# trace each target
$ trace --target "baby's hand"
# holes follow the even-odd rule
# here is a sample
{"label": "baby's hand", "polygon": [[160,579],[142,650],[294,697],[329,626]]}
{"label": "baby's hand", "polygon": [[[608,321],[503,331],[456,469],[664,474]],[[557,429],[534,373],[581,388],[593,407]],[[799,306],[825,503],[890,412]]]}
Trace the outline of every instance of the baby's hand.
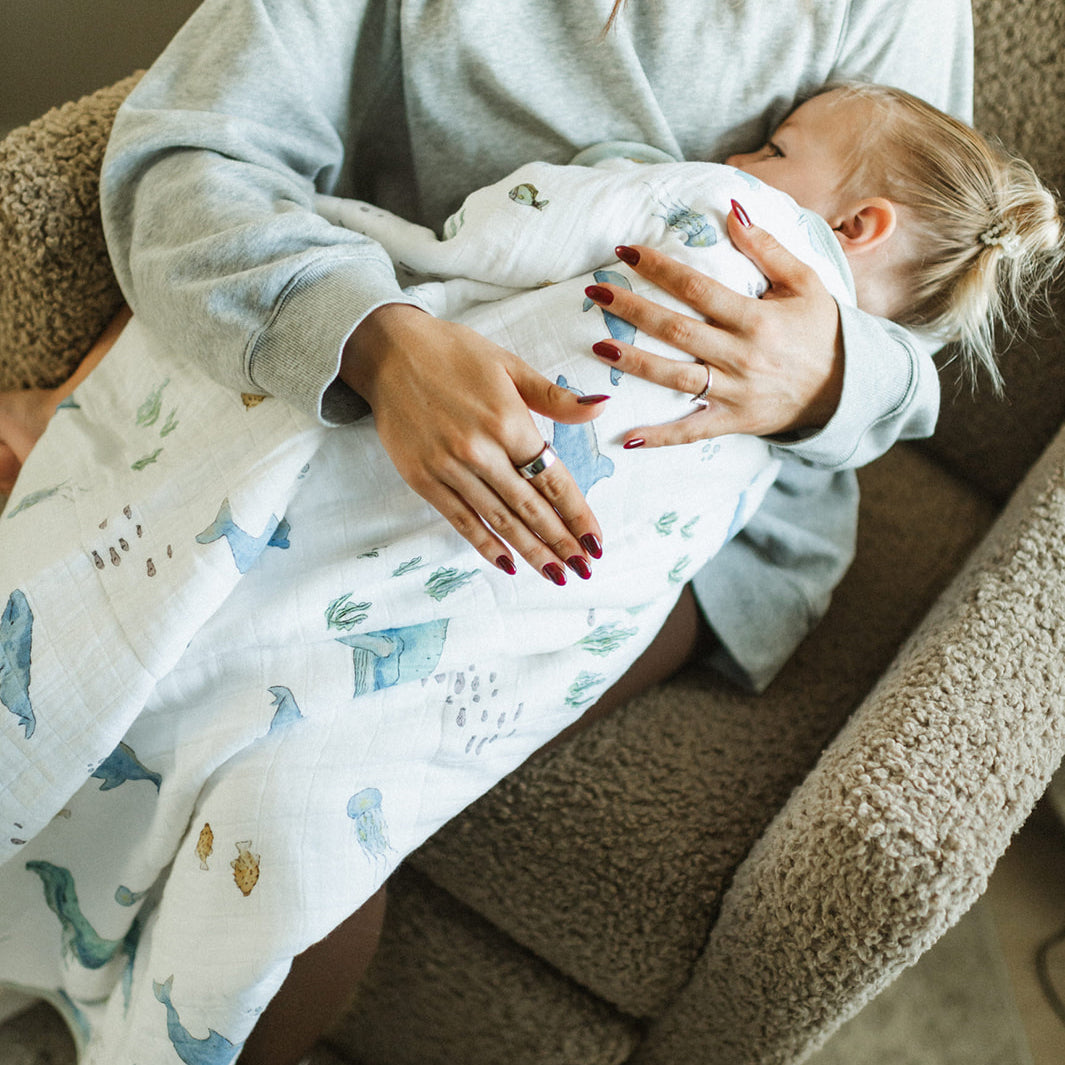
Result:
{"label": "baby's hand", "polygon": [[0,392],[0,492],[6,494],[11,491],[23,463],[43,432],[54,412],[60,398],[54,390],[31,389],[17,392]]}

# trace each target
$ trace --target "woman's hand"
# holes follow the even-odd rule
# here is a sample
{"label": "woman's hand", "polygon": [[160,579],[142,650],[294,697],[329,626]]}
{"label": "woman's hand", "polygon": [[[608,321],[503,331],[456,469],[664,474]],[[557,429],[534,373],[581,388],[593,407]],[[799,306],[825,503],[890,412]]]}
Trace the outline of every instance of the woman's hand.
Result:
{"label": "woman's hand", "polygon": [[692,308],[702,319],[675,312],[615,286],[603,285],[588,293],[593,300],[646,333],[707,364],[674,361],[610,339],[595,345],[596,354],[621,370],[673,389],[697,395],[706,387],[708,365],[713,379],[706,407],[670,424],[635,428],[626,434],[626,447],[681,444],[730,433],[770,435],[798,429],[817,429],[827,424],[838,406],[843,381],[843,349],[838,307],[813,269],[798,260],[763,229],[746,225],[733,211],[728,218],[729,232],[736,246],[764,272],[771,286],[761,300],[743,296],[662,253],[646,247],[618,248],[619,255],[639,274]]}
{"label": "woman's hand", "polygon": [[590,560],[601,556],[601,529],[568,470],[560,460],[529,482],[515,468],[534,459],[545,444],[529,413],[530,408],[559,422],[578,423],[595,418],[605,397],[579,397],[548,381],[517,357],[466,327],[435,318],[409,305],[389,304],[375,310],[359,325],[345,347],[340,377],[371,404],[380,439],[406,482],[441,513],[489,562],[508,573],[516,572],[508,545],[555,584],[565,584],[564,564],[585,579],[590,575]]}

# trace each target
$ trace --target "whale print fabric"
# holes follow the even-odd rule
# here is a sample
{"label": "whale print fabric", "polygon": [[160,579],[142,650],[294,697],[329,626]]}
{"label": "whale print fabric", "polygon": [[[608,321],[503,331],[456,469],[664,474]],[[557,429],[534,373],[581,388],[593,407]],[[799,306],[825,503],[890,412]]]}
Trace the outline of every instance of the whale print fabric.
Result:
{"label": "whale print fabric", "polygon": [[[603,527],[604,553],[586,582],[573,575],[561,589],[524,566],[512,577],[486,563],[397,474],[368,419],[342,428],[324,428],[269,397],[253,404],[216,384],[145,331],[135,317],[103,362],[55,417],[25,466],[0,523],[0,710],[0,982],[46,997],[67,1017],[84,1065],[230,1065],[296,956],[369,899],[407,854],[587,709],[648,646],[689,577],[752,513],[780,465],[765,441],[742,437],[641,453],[623,451],[622,434],[632,426],[681,417],[691,409],[688,397],[626,377],[612,385],[608,368],[590,352],[607,325],[583,301],[594,270],[624,271],[613,259],[592,262],[587,275],[563,278],[544,257],[522,266],[535,285],[501,271],[490,280],[507,298],[473,301],[459,279],[418,283],[414,299],[465,307],[454,315],[530,360],[549,379],[579,394],[613,393],[601,416],[581,427],[537,423],[577,477]],[[533,227],[564,211],[569,192],[537,171],[503,183],[503,205]],[[663,188],[647,199],[651,218],[686,256],[719,255],[728,242],[686,246],[662,205],[682,202],[720,228],[722,219],[691,190]],[[459,235],[476,238],[478,212],[467,209]]]}

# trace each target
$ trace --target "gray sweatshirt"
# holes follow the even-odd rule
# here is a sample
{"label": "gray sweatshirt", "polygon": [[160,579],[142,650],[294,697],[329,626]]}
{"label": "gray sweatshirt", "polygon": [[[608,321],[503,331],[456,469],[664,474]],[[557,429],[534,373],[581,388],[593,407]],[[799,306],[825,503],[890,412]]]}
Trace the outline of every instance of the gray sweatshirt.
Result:
{"label": "gray sweatshirt", "polygon": [[[344,341],[369,312],[387,302],[405,302],[387,255],[376,243],[332,227],[312,211],[315,191],[355,195],[437,229],[467,194],[534,158],[563,164],[591,144],[612,139],[647,143],[679,159],[713,159],[756,146],[802,95],[833,79],[856,77],[898,85],[966,119],[971,113],[972,38],[970,6],[963,0],[795,0],[772,6],[741,0],[630,0],[614,32],[600,36],[610,0],[205,0],[120,110],[102,174],[102,208],[115,270],[141,322],[235,389],[275,394],[333,424],[366,414],[365,403],[336,379]],[[929,345],[882,321],[844,308],[845,380],[841,408],[824,430],[781,447],[786,469],[755,520],[693,582],[701,605],[727,652],[717,663],[757,689],[765,685],[820,615],[852,555],[858,489],[851,470],[883,453],[898,439],[929,435],[938,411],[938,385]]]}

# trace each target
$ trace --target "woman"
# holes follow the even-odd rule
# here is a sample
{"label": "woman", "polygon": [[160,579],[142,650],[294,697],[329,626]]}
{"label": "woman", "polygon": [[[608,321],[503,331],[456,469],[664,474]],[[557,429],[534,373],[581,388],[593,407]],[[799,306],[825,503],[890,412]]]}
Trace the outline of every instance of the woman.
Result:
{"label": "woman", "polygon": [[[119,117],[104,174],[104,209],[119,277],[140,321],[201,356],[214,375],[244,391],[271,392],[331,423],[357,417],[366,398],[398,470],[484,554],[496,559],[508,543],[537,569],[578,556],[594,564],[594,519],[559,464],[529,483],[516,472],[541,446],[526,404],[564,421],[570,401],[527,371],[519,358],[407,308],[386,258],[372,245],[341,245],[308,210],[314,189],[340,189],[406,212],[417,201],[423,222],[438,224],[465,193],[532,157],[564,162],[587,144],[607,139],[646,141],[679,157],[708,158],[753,145],[801,92],[840,75],[861,75],[896,83],[968,117],[969,35],[965,5],[917,11],[916,5],[806,4],[768,24],[763,11],[714,4],[694,16],[688,3],[633,4],[611,34],[596,39],[606,12],[573,5],[294,4],[208,0],[148,76]],[[911,339],[837,306],[811,278],[754,229],[747,249],[773,283],[772,296],[726,320],[714,289],[661,256],[646,256],[638,269],[712,320],[697,326],[606,285],[611,312],[710,364],[715,385],[707,409],[668,429],[632,428],[647,446],[735,431],[801,436],[779,445],[827,471],[796,465],[792,484],[779,484],[757,520],[695,583],[704,612],[732,659],[756,686],[764,685],[819,611],[847,558],[856,495],[850,475],[833,471],[875,457],[900,435],[926,434],[934,420],[935,378]],[[678,370],[620,343],[618,367],[694,395],[706,384],[705,371]],[[847,395],[872,389],[884,399],[881,419],[855,425]],[[244,1057],[298,1052],[271,1042],[269,1013],[245,1048]],[[721,83],[724,69],[742,70],[744,85]]]}

